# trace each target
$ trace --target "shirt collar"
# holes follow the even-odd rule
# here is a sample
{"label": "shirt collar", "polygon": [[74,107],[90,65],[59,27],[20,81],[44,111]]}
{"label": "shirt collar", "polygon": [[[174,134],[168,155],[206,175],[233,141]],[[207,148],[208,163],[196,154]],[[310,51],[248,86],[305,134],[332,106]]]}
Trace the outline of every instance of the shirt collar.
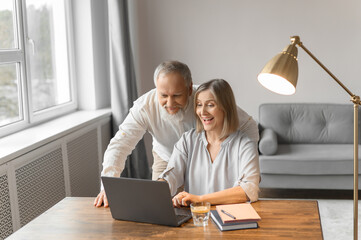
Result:
{"label": "shirt collar", "polygon": [[[227,145],[233,138],[235,138],[236,135],[238,130],[232,133],[221,143],[221,147],[223,147]],[[206,147],[208,144],[208,142],[206,138],[205,132],[203,129],[202,132],[200,134],[200,139]]]}

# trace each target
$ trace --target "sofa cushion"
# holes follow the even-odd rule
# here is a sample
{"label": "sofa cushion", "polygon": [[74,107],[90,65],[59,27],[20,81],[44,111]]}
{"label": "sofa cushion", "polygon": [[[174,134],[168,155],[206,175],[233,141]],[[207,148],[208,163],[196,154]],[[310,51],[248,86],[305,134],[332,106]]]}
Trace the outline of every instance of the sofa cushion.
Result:
{"label": "sofa cushion", "polygon": [[[287,104],[262,104],[259,108],[259,122],[261,128],[269,128],[276,132],[279,144],[306,143],[306,144],[315,143],[330,143],[353,144],[353,104],[305,104],[301,103]],[[358,121],[361,122],[361,116]]]}
{"label": "sofa cushion", "polygon": [[[284,174],[307,175],[332,175],[353,174],[353,144],[279,144],[276,155],[267,156],[263,155],[259,157],[261,173],[270,174]],[[361,149],[359,144],[359,153]]]}
{"label": "sofa cushion", "polygon": [[277,151],[278,145],[277,136],[275,132],[271,129],[264,129],[261,134],[260,140],[259,143],[259,150],[261,154],[266,155],[272,155],[276,153]]}

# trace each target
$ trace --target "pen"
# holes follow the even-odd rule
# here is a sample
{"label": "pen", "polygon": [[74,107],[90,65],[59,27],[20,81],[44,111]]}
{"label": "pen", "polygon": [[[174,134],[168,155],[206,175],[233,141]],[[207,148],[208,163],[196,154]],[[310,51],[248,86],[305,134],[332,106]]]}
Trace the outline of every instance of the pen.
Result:
{"label": "pen", "polygon": [[236,219],[236,217],[222,209],[221,212],[234,219]]}

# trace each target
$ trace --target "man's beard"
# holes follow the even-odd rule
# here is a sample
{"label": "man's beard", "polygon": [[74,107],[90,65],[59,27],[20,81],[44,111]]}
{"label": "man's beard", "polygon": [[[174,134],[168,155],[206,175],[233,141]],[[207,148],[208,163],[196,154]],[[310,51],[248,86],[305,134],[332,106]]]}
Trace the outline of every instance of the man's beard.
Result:
{"label": "man's beard", "polygon": [[166,110],[166,105],[162,105],[164,106],[161,106],[160,111],[161,117],[164,119],[172,121],[182,121],[184,119],[185,113],[183,108],[179,106],[176,106],[180,109],[174,114],[172,114],[168,113],[167,108]]}

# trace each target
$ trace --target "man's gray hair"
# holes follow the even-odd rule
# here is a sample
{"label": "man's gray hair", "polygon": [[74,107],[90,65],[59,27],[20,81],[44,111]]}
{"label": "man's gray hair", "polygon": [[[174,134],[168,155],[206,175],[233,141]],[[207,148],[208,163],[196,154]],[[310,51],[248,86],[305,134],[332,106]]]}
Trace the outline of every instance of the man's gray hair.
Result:
{"label": "man's gray hair", "polygon": [[167,74],[172,72],[176,72],[180,74],[184,78],[187,87],[191,86],[192,82],[192,78],[191,73],[187,65],[181,62],[177,61],[165,61],[158,65],[159,66],[155,69],[154,76],[154,81],[155,87],[158,78],[160,74]]}

